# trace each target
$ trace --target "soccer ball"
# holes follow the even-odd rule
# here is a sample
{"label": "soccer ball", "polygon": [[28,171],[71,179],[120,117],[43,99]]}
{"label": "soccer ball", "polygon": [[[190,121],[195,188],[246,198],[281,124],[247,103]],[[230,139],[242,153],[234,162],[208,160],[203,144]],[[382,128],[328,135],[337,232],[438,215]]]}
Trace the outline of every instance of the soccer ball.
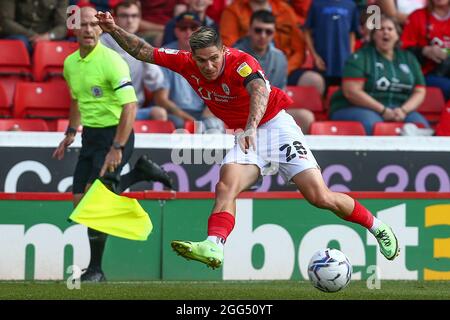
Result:
{"label": "soccer ball", "polygon": [[336,292],[346,287],[350,281],[352,272],[352,266],[347,257],[339,250],[327,248],[328,249],[317,251],[310,260],[308,267],[308,272],[309,278],[314,287],[325,292]]}

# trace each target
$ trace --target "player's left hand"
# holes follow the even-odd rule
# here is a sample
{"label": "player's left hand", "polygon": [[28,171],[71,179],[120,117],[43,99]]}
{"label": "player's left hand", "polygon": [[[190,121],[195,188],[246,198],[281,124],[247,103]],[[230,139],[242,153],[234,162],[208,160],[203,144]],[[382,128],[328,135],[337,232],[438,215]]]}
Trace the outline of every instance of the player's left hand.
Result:
{"label": "player's left hand", "polygon": [[114,19],[110,12],[106,12],[98,11],[96,15],[96,17],[99,21],[99,23],[98,23],[101,29],[105,32],[109,33],[113,31],[116,26],[114,20]]}
{"label": "player's left hand", "polygon": [[237,137],[237,141],[242,151],[246,154],[247,154],[249,149],[252,148],[254,152],[255,150],[256,152],[256,129],[252,128],[248,129],[245,130],[247,131],[240,133]]}
{"label": "player's left hand", "polygon": [[122,150],[118,149],[111,148],[107,155],[106,155],[104,163],[102,168],[100,172],[100,177],[102,177],[106,172],[108,169],[108,172],[113,172],[120,166],[122,159]]}

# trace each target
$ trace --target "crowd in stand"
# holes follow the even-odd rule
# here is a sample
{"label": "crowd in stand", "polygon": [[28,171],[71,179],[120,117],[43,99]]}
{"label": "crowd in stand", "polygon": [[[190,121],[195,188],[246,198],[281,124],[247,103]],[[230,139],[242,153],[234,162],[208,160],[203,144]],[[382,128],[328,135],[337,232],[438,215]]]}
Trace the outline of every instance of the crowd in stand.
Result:
{"label": "crowd in stand", "polygon": [[[311,133],[311,124],[319,120],[350,121],[360,122],[368,135],[373,134],[375,124],[379,122],[413,123],[424,129],[436,128],[438,120],[421,113],[420,108],[431,93],[438,96],[449,111],[450,87],[450,0],[238,0],[28,0],[22,1],[0,0],[0,45],[3,40],[21,40],[33,61],[37,44],[52,41],[73,41],[73,33],[67,29],[68,5],[92,6],[99,10],[112,12],[118,25],[127,31],[138,35],[153,45],[174,49],[189,50],[189,36],[203,25],[219,30],[224,44],[247,52],[259,61],[272,85],[287,90],[293,87],[304,87],[323,98],[325,117],[308,107],[308,100],[288,110],[306,134]],[[212,114],[184,79],[170,70],[136,60],[120,48],[107,33],[100,38],[103,44],[118,52],[128,64],[139,103],[138,120],[171,121],[175,128],[185,128],[194,121],[199,124],[195,132],[225,132],[224,124]],[[10,76],[7,69],[1,70],[2,60],[0,56],[0,106],[2,79]],[[381,10],[381,17],[375,17],[378,11],[367,11],[368,6],[376,4]]]}

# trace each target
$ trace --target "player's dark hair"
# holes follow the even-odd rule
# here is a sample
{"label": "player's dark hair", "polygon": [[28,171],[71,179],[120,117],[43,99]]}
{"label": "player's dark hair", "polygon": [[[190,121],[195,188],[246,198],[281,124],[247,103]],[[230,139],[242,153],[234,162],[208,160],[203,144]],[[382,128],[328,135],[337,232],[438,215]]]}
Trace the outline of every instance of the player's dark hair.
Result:
{"label": "player's dark hair", "polygon": [[253,13],[250,20],[250,26],[255,20],[265,23],[275,24],[276,23],[276,19],[275,18],[271,12],[267,10],[258,10]]}
{"label": "player's dark hair", "polygon": [[208,27],[201,27],[190,36],[189,42],[192,52],[195,52],[195,50],[215,46],[220,49],[223,45],[222,46],[222,41],[220,36],[215,29]]}

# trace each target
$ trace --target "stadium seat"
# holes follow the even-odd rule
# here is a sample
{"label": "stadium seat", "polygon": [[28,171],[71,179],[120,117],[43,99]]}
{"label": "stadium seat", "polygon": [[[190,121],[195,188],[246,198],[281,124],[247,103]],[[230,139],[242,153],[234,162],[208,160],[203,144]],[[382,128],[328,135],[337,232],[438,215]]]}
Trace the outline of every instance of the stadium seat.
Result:
{"label": "stadium seat", "polygon": [[12,113],[12,110],[9,104],[8,103],[8,98],[6,92],[2,83],[0,81],[0,117],[10,117]]}
{"label": "stadium seat", "polygon": [[41,41],[37,43],[34,51],[33,60],[33,76],[35,81],[45,81],[53,77],[63,77],[63,64],[66,57],[78,49],[78,43],[66,41]]}
{"label": "stadium seat", "polygon": [[46,83],[26,82],[19,82],[16,88],[13,113],[15,118],[35,117],[48,119],[55,118],[68,118],[70,106],[70,95],[69,90],[65,82],[50,82]]}
{"label": "stadium seat", "polygon": [[173,123],[169,121],[151,120],[139,120],[134,122],[134,131],[137,133],[172,133],[175,131],[175,127]]}
{"label": "stadium seat", "polygon": [[[2,39],[0,42],[0,81],[6,93],[8,107],[12,108],[16,83],[20,81],[27,81],[31,78],[30,65],[30,60],[28,52],[23,42],[18,40],[6,40]],[[8,114],[3,116],[9,116]]]}
{"label": "stadium seat", "polygon": [[48,131],[47,123],[42,119],[0,119],[0,131]]}
{"label": "stadium seat", "polygon": [[320,94],[315,87],[309,86],[286,86],[286,92],[290,98],[291,97],[294,102],[291,106],[287,107],[287,109],[296,108],[302,108],[307,109],[313,112],[315,117],[319,121],[327,119],[327,115],[322,102],[322,98]]}
{"label": "stadium seat", "polygon": [[331,99],[334,93],[340,89],[340,86],[331,86],[329,87],[328,87],[325,100],[324,103],[324,109],[328,111],[330,108]]}
{"label": "stadium seat", "polygon": [[30,60],[28,52],[23,42],[19,40],[6,40],[2,39],[0,42],[0,75],[11,75],[30,76]]}
{"label": "stadium seat", "polygon": [[[56,131],[59,132],[65,132],[68,126],[69,122],[69,120],[67,119],[57,119],[56,122]],[[82,126],[80,125],[77,129],[78,132],[81,132],[82,130]]]}
{"label": "stadium seat", "polygon": [[356,135],[360,136],[362,135],[366,135],[365,129],[361,123],[356,121],[320,121],[316,122],[313,122],[310,129],[310,134],[315,135]]}
{"label": "stadium seat", "polygon": [[445,107],[445,100],[442,92],[439,88],[435,87],[426,87],[426,95],[424,100],[422,104],[418,107],[417,111],[423,115],[429,122],[433,124],[437,122],[442,112]]}
{"label": "stadium seat", "polygon": [[186,120],[184,125],[184,129],[188,132],[186,133],[195,133],[196,131],[196,123],[193,121]]}
{"label": "stadium seat", "polygon": [[[403,122],[377,122],[374,126],[373,131],[373,135],[376,136],[396,136],[401,135],[401,132],[403,127],[405,123]],[[415,123],[416,126],[420,128],[424,128],[424,125],[420,123]]]}

